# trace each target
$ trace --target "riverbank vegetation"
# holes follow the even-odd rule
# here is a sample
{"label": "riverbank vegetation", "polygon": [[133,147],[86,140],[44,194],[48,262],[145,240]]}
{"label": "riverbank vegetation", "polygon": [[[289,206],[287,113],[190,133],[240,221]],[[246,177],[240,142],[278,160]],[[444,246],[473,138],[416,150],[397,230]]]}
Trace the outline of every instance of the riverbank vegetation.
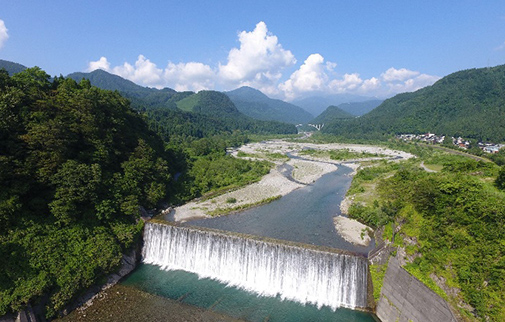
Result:
{"label": "riverbank vegetation", "polygon": [[3,260],[0,272],[0,315],[21,310],[29,303],[41,309],[45,317],[53,317],[92,285],[103,282],[108,274],[118,269],[122,255],[136,245],[143,226],[140,216],[140,208],[155,209],[161,202],[178,203],[223,189],[232,189],[258,180],[271,169],[270,163],[236,159],[226,153],[227,147],[240,145],[248,141],[246,133],[241,131],[205,132],[193,133],[190,114],[179,131],[167,133],[165,121],[132,109],[129,102],[117,93],[93,87],[86,79],[79,82],[61,77],[52,78],[39,68],[32,68],[11,76],[0,70],[0,209],[0,256]]}
{"label": "riverbank vegetation", "polygon": [[352,151],[345,149],[333,150],[319,150],[309,149],[303,150],[298,153],[301,155],[306,155],[314,157],[323,158],[329,158],[332,160],[344,161],[348,160],[370,158],[385,157],[385,155],[377,153],[359,152]]}
{"label": "riverbank vegetation", "polygon": [[[347,195],[355,200],[349,210],[349,215],[374,228],[383,228],[383,237],[400,247],[396,255],[405,260],[404,268],[451,303],[466,320],[491,320],[496,321],[505,319],[505,295],[502,288],[505,283],[505,192],[499,189],[499,173],[505,173],[499,166],[490,162],[477,161],[463,156],[453,155],[425,147],[405,145],[403,149],[416,154],[419,158],[399,163],[378,162],[372,167],[367,167],[359,171]],[[419,166],[421,162],[432,165],[440,171],[432,174]]]}

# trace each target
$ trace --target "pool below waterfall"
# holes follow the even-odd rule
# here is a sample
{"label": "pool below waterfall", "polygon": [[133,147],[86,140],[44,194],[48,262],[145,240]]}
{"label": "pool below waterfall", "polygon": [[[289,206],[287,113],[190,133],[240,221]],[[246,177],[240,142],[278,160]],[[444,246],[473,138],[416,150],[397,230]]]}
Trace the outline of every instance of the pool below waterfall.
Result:
{"label": "pool below waterfall", "polygon": [[[336,248],[364,255],[374,247],[373,241],[368,247],[357,246],[347,242],[337,234],[333,222],[333,216],[340,214],[339,206],[349,188],[352,179],[349,175],[353,170],[344,166],[339,166],[337,170],[322,177],[314,183],[296,190],[272,203],[227,216],[201,220],[189,221],[188,225],[211,228],[292,241],[309,244]],[[331,321],[376,321],[372,315],[355,310],[340,308],[334,310],[327,306],[318,307],[311,304],[302,304],[276,296],[263,296],[210,278],[201,278],[195,274],[179,270],[165,271],[154,265],[143,264],[122,283],[147,292],[169,298],[183,303],[218,312],[234,318],[250,321],[314,321],[318,320]]]}

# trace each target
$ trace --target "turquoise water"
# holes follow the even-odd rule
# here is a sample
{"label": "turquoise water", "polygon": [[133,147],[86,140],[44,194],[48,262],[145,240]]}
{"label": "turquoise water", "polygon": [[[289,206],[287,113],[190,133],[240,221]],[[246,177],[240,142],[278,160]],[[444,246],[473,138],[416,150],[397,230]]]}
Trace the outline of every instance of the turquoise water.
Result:
{"label": "turquoise water", "polygon": [[240,319],[251,321],[324,321],[372,322],[376,320],[370,314],[343,308],[333,311],[327,307],[318,308],[312,305],[301,305],[295,302],[282,300],[278,297],[262,297],[234,287],[229,287],[217,281],[208,279],[199,279],[197,275],[182,271],[163,271],[157,266],[143,264],[124,280],[123,284],[136,287],[141,290],[154,294],[172,299],[179,300],[183,303],[192,305],[211,310]]}
{"label": "turquoise water", "polygon": [[[332,218],[340,212],[339,205],[346,193],[352,180],[348,175],[352,170],[340,165],[338,170],[324,176],[313,184],[294,191],[286,196],[269,204],[229,216],[193,221],[188,224],[244,233],[342,249],[358,253],[365,254],[373,248],[373,244],[368,247],[356,246],[347,242],[336,233]],[[376,321],[372,315],[362,312],[343,308],[333,311],[327,307],[318,308],[312,305],[303,305],[290,301],[284,301],[278,297],[264,297],[209,279],[199,279],[197,275],[182,271],[164,271],[156,266],[141,264],[123,283],[140,289],[147,292],[183,302],[183,303],[204,308],[237,318],[252,321]]]}

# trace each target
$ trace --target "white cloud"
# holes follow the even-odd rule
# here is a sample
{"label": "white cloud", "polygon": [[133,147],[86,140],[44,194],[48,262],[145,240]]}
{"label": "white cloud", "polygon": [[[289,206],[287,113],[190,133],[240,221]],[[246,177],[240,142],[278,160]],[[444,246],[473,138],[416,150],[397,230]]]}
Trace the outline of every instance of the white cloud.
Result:
{"label": "white cloud", "polygon": [[170,62],[164,72],[164,78],[168,86],[178,91],[196,91],[213,88],[215,74],[210,66],[197,62],[182,63],[176,64]]}
{"label": "white cloud", "polygon": [[0,48],[2,48],[4,44],[7,40],[9,38],[8,31],[8,30],[5,25],[4,21],[0,19]]}
{"label": "white cloud", "polygon": [[219,64],[219,76],[224,83],[242,85],[246,83],[273,83],[279,80],[281,76],[281,70],[296,63],[296,60],[291,51],[283,49],[282,45],[278,42],[278,38],[269,32],[265,23],[260,21],[252,32],[243,31],[239,33],[240,48],[233,48],[229,51],[227,63],[224,65]]}
{"label": "white cloud", "polygon": [[419,74],[418,76],[407,79],[400,82],[392,82],[386,83],[387,88],[388,86],[387,94],[392,95],[399,93],[406,92],[412,92],[427,86],[431,85],[441,78],[440,77],[431,75],[423,74]]}
{"label": "white cloud", "polygon": [[140,83],[148,86],[159,87],[163,87],[163,70],[156,67],[156,65],[142,55],[139,55],[137,60],[135,63],[135,67],[126,62],[121,66],[117,66],[112,69],[113,73],[122,77],[130,80],[136,83]]}
{"label": "white cloud", "polygon": [[110,64],[107,59],[107,58],[102,56],[98,61],[93,61],[89,62],[87,71],[90,72],[91,72],[97,69],[101,69],[106,71],[110,71]]}
{"label": "white cloud", "polygon": [[359,89],[359,92],[364,94],[366,93],[370,93],[376,91],[381,85],[380,79],[373,77],[372,78],[365,80]]}
{"label": "white cloud", "polygon": [[[283,48],[277,37],[270,32],[264,22],[259,22],[252,31],[242,31],[238,33],[239,48],[230,48],[226,62],[213,67],[199,62],[184,62],[174,63],[169,61],[165,68],[160,68],[143,55],[139,55],[134,64],[126,63],[113,67],[105,56],[96,61],[89,62],[88,71],[102,69],[130,80],[140,85],[160,88],[169,87],[179,91],[198,91],[206,89],[225,90],[235,89],[240,86],[249,86],[260,90],[270,96],[289,100],[310,95],[347,93],[383,97],[389,96],[402,92],[413,91],[432,84],[440,78],[404,68],[390,68],[376,77],[362,79],[358,73],[352,72],[338,75],[336,63],[328,61],[319,53],[310,54],[301,65],[290,76],[282,74],[286,68],[294,65],[296,60],[292,52]],[[2,29],[6,31],[3,21],[0,20],[0,38]]]}
{"label": "white cloud", "polygon": [[329,84],[329,87],[332,92],[337,93],[343,93],[352,92],[357,89],[359,85],[363,84],[363,80],[359,77],[359,74],[355,73],[351,74],[345,74],[341,80],[337,79],[332,80]]}
{"label": "white cloud", "polygon": [[416,71],[412,71],[404,68],[398,69],[391,67],[385,72],[381,74],[381,78],[385,81],[387,82],[398,81],[403,81],[407,79],[409,79],[420,74],[420,73]]}
{"label": "white cloud", "polygon": [[328,76],[325,71],[329,68],[334,68],[335,64],[324,64],[324,57],[319,54],[311,54],[300,67],[300,68],[293,73],[288,80],[283,83],[279,84],[279,89],[284,92],[287,99],[292,99],[298,96],[302,93],[323,91],[327,88]]}

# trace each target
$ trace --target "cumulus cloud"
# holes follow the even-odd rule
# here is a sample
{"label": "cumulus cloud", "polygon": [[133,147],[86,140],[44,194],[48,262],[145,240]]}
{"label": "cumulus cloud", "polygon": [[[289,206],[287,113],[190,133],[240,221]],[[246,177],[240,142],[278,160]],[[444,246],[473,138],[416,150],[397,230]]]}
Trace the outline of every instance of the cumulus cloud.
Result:
{"label": "cumulus cloud", "polygon": [[240,47],[230,49],[228,56],[226,65],[219,65],[219,77],[226,83],[239,84],[250,83],[271,84],[279,80],[282,75],[281,70],[296,63],[295,57],[289,50],[285,50],[279,42],[277,37],[269,32],[265,23],[261,21],[256,25],[254,30],[250,32],[245,31],[239,32]]}
{"label": "cumulus cloud", "polygon": [[4,21],[0,19],[0,48],[2,48],[4,44],[7,40],[9,38],[8,31],[8,30],[5,25]]}
{"label": "cumulus cloud", "polygon": [[359,89],[359,92],[363,94],[367,93],[371,93],[375,91],[379,88],[380,88],[381,84],[380,80],[377,78],[373,77],[364,81],[363,82]]}
{"label": "cumulus cloud", "polygon": [[403,81],[407,79],[411,79],[411,78],[420,74],[420,73],[416,71],[412,71],[404,68],[398,69],[391,67],[385,72],[381,74],[381,78],[385,81],[387,82],[398,81]]}
{"label": "cumulus cloud", "polygon": [[418,74],[417,76],[410,78],[404,80],[399,82],[390,82],[386,83],[387,89],[386,94],[392,95],[403,92],[412,92],[427,86],[431,85],[441,78],[440,77],[426,74]]}
{"label": "cumulus cloud", "polygon": [[87,70],[89,72],[93,71],[97,69],[101,69],[106,71],[110,71],[110,64],[107,59],[107,58],[102,56],[98,61],[93,61],[89,62]]}
{"label": "cumulus cloud", "polygon": [[142,55],[139,55],[137,60],[134,66],[126,62],[121,66],[117,66],[112,69],[113,73],[127,79],[131,80],[136,83],[140,83],[149,86],[158,87],[162,87],[164,82],[162,78],[163,74],[163,70],[159,68],[153,63],[148,59]]}
{"label": "cumulus cloud", "polygon": [[328,76],[325,71],[330,69],[331,71],[337,64],[324,64],[324,57],[319,54],[311,54],[300,67],[300,68],[293,73],[288,80],[278,86],[285,94],[287,99],[292,99],[302,93],[323,91],[327,88]]}
{"label": "cumulus cloud", "polygon": [[[349,93],[370,96],[386,97],[402,92],[413,91],[432,84],[440,78],[404,68],[391,67],[376,77],[364,79],[359,74],[354,72],[339,74],[336,63],[328,61],[319,53],[310,54],[291,75],[284,75],[285,70],[298,62],[291,51],[283,48],[276,36],[269,32],[266,24],[261,20],[252,31],[242,31],[238,33],[239,46],[230,49],[225,62],[213,67],[199,62],[182,62],[176,63],[169,61],[165,68],[159,67],[143,55],[139,55],[136,61],[132,64],[128,62],[113,67],[106,57],[88,63],[88,71],[101,69],[130,80],[140,85],[160,88],[170,87],[178,91],[198,91],[206,89],[229,90],[242,86],[249,86],[255,88],[272,97],[290,100],[308,95]],[[0,46],[7,36],[2,36],[2,27],[6,31],[4,22],[0,20]]]}
{"label": "cumulus cloud", "polygon": [[363,81],[357,73],[352,73],[354,74],[344,74],[343,78],[341,79],[335,79],[330,82],[329,85],[330,90],[335,93],[343,93],[352,92],[356,90],[363,82]]}
{"label": "cumulus cloud", "polygon": [[214,87],[214,81],[213,81],[215,74],[210,66],[197,62],[181,63],[175,64],[170,61],[163,75],[168,86],[178,91],[197,91]]}

